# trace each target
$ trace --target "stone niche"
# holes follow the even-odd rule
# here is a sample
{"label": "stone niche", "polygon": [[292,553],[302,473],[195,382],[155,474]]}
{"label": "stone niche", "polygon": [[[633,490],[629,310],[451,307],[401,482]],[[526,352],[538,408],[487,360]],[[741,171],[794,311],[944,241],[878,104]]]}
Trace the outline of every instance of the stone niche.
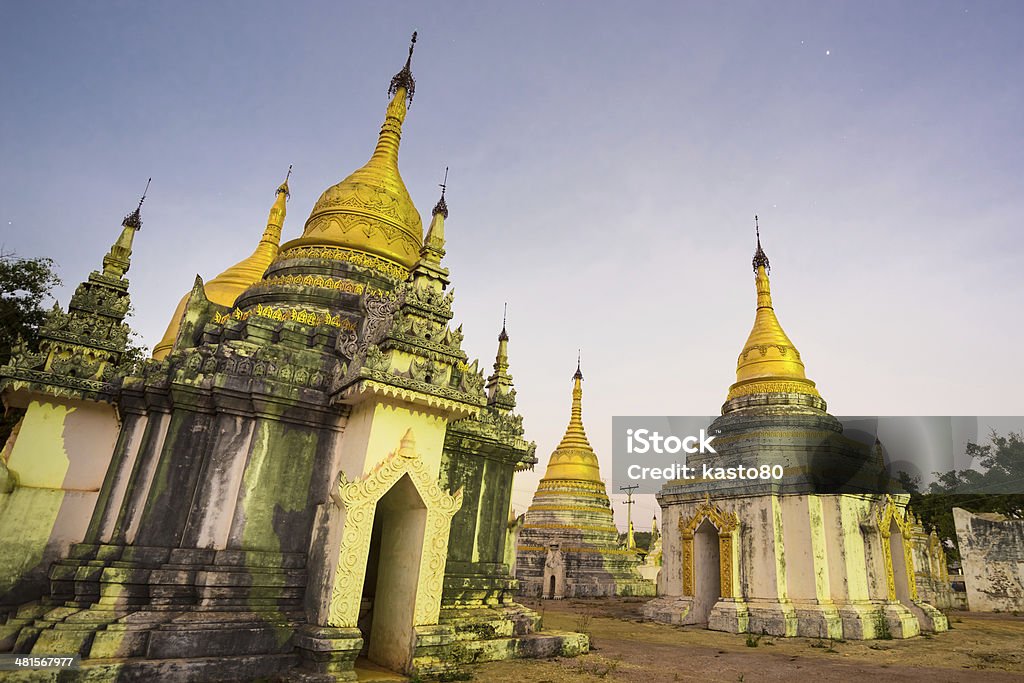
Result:
{"label": "stone niche", "polygon": [[1024,520],[1011,520],[994,513],[975,514],[960,508],[953,508],[953,515],[960,552],[969,610],[974,611],[996,612],[1024,610]]}

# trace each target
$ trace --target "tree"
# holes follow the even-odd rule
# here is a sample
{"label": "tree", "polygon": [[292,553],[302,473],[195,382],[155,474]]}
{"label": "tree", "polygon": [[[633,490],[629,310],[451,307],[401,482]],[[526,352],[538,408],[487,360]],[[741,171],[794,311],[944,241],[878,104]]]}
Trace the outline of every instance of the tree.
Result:
{"label": "tree", "polygon": [[45,257],[31,258],[22,258],[13,253],[0,252],[0,365],[6,364],[10,358],[12,349],[19,339],[23,340],[31,351],[37,350],[39,341],[39,329],[45,319],[47,310],[42,302],[50,296],[51,290],[62,283],[56,273],[54,260]]}
{"label": "tree", "polygon": [[[13,348],[22,340],[29,352],[38,351],[40,339],[39,333],[49,311],[44,304],[45,299],[52,298],[51,291],[62,283],[56,272],[54,260],[45,257],[23,258],[8,252],[0,252],[0,366],[10,362]],[[139,343],[137,333],[132,329],[120,363],[123,368],[132,371],[147,357],[147,350]],[[0,418],[0,446],[4,443],[24,411],[19,409],[9,409]]]}
{"label": "tree", "polygon": [[[145,345],[141,343],[141,337],[135,329],[130,329],[129,334],[125,348],[121,356],[119,363],[126,372],[126,374],[136,374],[143,362],[149,358],[150,354],[148,349]],[[126,324],[134,315],[134,308],[129,308],[128,312],[125,318]]]}
{"label": "tree", "polygon": [[921,519],[927,530],[935,529],[941,539],[952,541],[952,548],[947,544],[947,554],[954,558],[959,556],[956,546],[956,536],[952,513],[953,507],[959,507],[975,513],[994,512],[1013,519],[1024,519],[1024,433],[1014,432],[1002,436],[993,431],[987,444],[968,443],[965,451],[982,469],[953,470],[935,474],[937,478],[925,491],[921,489],[919,480],[912,479],[906,472],[900,472],[900,481],[911,496],[910,507]]}

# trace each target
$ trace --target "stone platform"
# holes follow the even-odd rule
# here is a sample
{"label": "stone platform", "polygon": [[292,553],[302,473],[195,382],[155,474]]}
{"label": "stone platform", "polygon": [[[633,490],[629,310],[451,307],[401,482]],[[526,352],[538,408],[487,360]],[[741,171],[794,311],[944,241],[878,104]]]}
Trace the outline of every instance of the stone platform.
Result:
{"label": "stone platform", "polygon": [[[84,661],[79,671],[26,672],[11,680],[59,681],[153,681],[246,681],[264,677],[301,681],[406,680],[375,665],[355,668],[365,642],[359,630],[310,626],[302,608],[307,578],[302,554],[194,550],[79,544],[73,548],[72,558],[55,563],[50,570],[51,593],[44,599],[22,606],[0,626],[0,649],[27,654],[80,654]],[[412,670],[427,676],[448,673],[466,664],[518,657],[573,656],[588,651],[588,639],[583,633],[538,632],[540,617],[508,598],[495,604],[443,608],[438,626],[416,627]]]}

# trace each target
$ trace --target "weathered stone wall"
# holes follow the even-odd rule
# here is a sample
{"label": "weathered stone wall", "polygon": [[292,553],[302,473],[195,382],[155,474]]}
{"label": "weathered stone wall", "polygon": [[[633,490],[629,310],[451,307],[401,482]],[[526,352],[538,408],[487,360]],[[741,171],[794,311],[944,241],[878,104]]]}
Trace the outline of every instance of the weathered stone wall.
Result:
{"label": "weathered stone wall", "polygon": [[942,544],[935,530],[927,534],[918,519],[914,518],[912,529],[912,549],[916,584],[919,598],[941,610],[958,609],[956,599],[949,577],[945,554]]}
{"label": "weathered stone wall", "polygon": [[961,557],[969,609],[973,611],[1011,611],[1024,609],[1024,520],[997,519],[998,515],[974,514],[959,508],[953,508],[953,515]]}
{"label": "weathered stone wall", "polygon": [[117,414],[111,405],[71,399],[22,394],[6,396],[8,403],[26,406],[26,413],[10,437],[1,456],[13,485],[9,492],[0,492],[0,594],[0,610],[38,598],[48,588],[47,569],[54,560],[66,555],[72,544],[83,540],[118,433]]}

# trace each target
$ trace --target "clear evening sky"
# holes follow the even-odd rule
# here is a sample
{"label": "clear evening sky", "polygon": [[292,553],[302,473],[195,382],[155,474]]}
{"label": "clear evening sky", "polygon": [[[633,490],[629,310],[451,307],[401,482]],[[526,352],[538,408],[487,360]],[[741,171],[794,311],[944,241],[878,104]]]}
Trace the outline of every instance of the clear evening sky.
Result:
{"label": "clear evening sky", "polygon": [[[401,141],[401,173],[426,222],[449,165],[448,255],[467,352],[491,369],[505,300],[519,405],[541,460],[535,473],[516,478],[515,507],[524,510],[567,421],[577,348],[583,349],[585,423],[608,477],[612,414],[712,414],[721,406],[754,315],[753,214],[759,213],[778,315],[834,414],[1022,414],[1021,321],[1024,203],[1023,3],[1017,2],[316,3],[169,2],[0,3],[3,104],[0,110],[0,223],[4,250],[56,259],[65,283],[59,301],[100,262],[150,175],[153,179],[129,274],[137,328],[150,346],[159,339],[176,302],[198,273],[208,278],[252,252],[288,164],[295,164],[284,240],[297,237],[318,195],[367,160],[383,117],[389,80],[404,62],[410,32],[420,31],[413,67],[418,86]],[[647,496],[636,509],[637,529],[646,529],[657,504]]]}

